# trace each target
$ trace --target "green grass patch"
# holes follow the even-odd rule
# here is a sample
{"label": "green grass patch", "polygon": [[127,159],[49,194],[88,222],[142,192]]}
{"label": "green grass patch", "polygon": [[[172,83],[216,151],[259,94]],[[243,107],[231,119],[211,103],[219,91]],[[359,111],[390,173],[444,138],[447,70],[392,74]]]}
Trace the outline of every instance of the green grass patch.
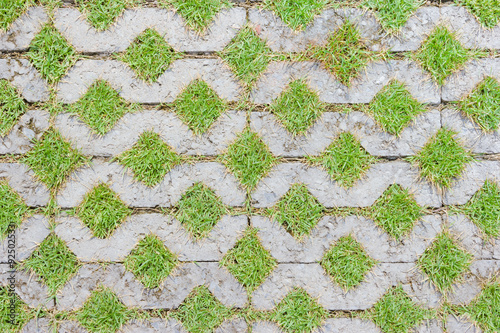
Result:
{"label": "green grass patch", "polygon": [[76,0],[76,3],[79,7],[81,12],[85,14],[87,19],[96,30],[104,30],[110,27],[127,7],[131,7],[141,2],[137,0]]}
{"label": "green grass patch", "polygon": [[[21,330],[33,316],[31,309],[23,302],[17,294],[11,295],[8,287],[2,286],[0,288],[0,331],[8,333],[20,332]],[[11,323],[11,319],[10,315],[11,311],[11,305],[15,305],[16,313],[14,324]]]}
{"label": "green grass patch", "polygon": [[417,9],[426,2],[422,0],[367,0],[362,5],[366,8],[376,11],[375,14],[383,28],[391,32],[396,32],[401,29]]}
{"label": "green grass patch", "polygon": [[88,159],[81,154],[78,150],[72,148],[70,144],[61,136],[59,132],[53,129],[50,129],[44,133],[41,139],[34,141],[34,147],[20,160],[29,166],[34,172],[37,177],[51,189],[56,189],[60,187],[68,176],[77,168],[87,163]]}
{"label": "green grass patch", "polygon": [[205,237],[213,228],[222,217],[229,212],[220,199],[210,188],[201,183],[196,183],[185,192],[177,204],[177,211],[174,215],[190,233],[193,237],[197,239]]}
{"label": "green grass patch", "polygon": [[426,319],[430,319],[432,315],[431,311],[423,309],[414,302],[411,299],[406,293],[401,286],[399,286],[388,291],[375,305],[371,310],[368,310],[367,317],[369,318],[386,333],[406,333]]}
{"label": "green grass patch", "polygon": [[303,134],[308,130],[323,111],[325,106],[319,99],[316,93],[310,90],[306,82],[300,79],[292,82],[270,106],[272,112],[285,127],[290,132],[295,135]]}
{"label": "green grass patch", "polygon": [[27,206],[24,202],[22,198],[10,187],[6,181],[0,181],[0,241],[6,238],[11,230],[9,228],[12,223],[16,228],[20,226],[24,218],[28,214],[29,210]]}
{"label": "green grass patch", "polygon": [[445,78],[462,67],[473,55],[473,53],[464,48],[456,38],[455,32],[450,32],[446,27],[438,26],[433,31],[423,43],[420,49],[415,53],[409,54],[412,58],[420,63],[424,69],[430,73],[439,85],[443,85]]}
{"label": "green grass patch", "polygon": [[78,56],[74,49],[57,30],[57,29],[47,24],[35,37],[31,43],[27,54],[26,54],[31,63],[50,84],[56,83],[67,71],[71,67],[76,63]]}
{"label": "green grass patch", "polygon": [[277,262],[261,244],[257,236],[257,229],[253,228],[249,228],[245,232],[244,236],[238,241],[232,249],[227,252],[220,263],[221,265],[226,267],[237,280],[251,292],[260,285],[276,266]]}
{"label": "green grass patch", "polygon": [[17,122],[21,115],[25,113],[27,109],[27,106],[23,99],[21,95],[14,86],[7,81],[2,79],[0,82],[0,136],[7,135],[12,128]]}
{"label": "green grass patch", "polygon": [[96,134],[103,135],[107,133],[126,112],[134,112],[138,109],[136,105],[127,103],[106,81],[98,80],[93,83],[88,89],[86,93],[75,103],[68,105],[68,112],[78,115]]}
{"label": "green grass patch", "polygon": [[500,85],[494,78],[488,77],[480,83],[468,97],[458,103],[459,109],[468,117],[481,127],[484,131],[494,131],[498,129],[500,122]]}
{"label": "green grass patch", "polygon": [[445,128],[441,128],[434,137],[429,140],[426,144],[416,155],[408,157],[408,161],[419,167],[421,175],[425,177],[430,181],[435,184],[442,187],[449,187],[455,178],[459,176],[465,168],[467,163],[473,161],[471,154],[462,147],[454,138],[456,133]]}
{"label": "green grass patch", "polygon": [[347,20],[336,32],[329,37],[326,45],[311,47],[308,51],[309,56],[323,63],[326,69],[332,72],[339,80],[344,85],[349,86],[352,80],[359,75],[362,70],[365,69],[370,61],[375,61],[387,57],[387,54],[372,52],[363,44],[360,33],[354,25]]}
{"label": "green grass patch", "polygon": [[478,20],[484,27],[489,28],[493,28],[499,23],[500,17],[500,0],[455,0],[455,4],[456,3],[467,8]]}
{"label": "green grass patch", "polygon": [[248,27],[243,28],[233,40],[219,55],[227,62],[234,73],[239,79],[244,81],[247,85],[251,85],[267,67],[270,61],[271,50],[267,46],[265,41],[258,37],[253,29],[247,26]]}
{"label": "green grass patch", "polygon": [[257,184],[259,180],[267,174],[271,169],[273,165],[277,160],[270,152],[268,148],[257,134],[247,129],[239,135],[235,142],[229,146],[226,153],[219,158],[244,186],[251,189]]}
{"label": "green grass patch", "polygon": [[204,133],[227,108],[225,101],[218,96],[208,84],[200,80],[196,80],[188,85],[173,103],[176,112],[183,122],[187,124],[190,129],[197,135]]}
{"label": "green grass patch", "polygon": [[457,211],[466,215],[474,222],[487,237],[491,239],[496,238],[500,235],[500,188],[493,182],[487,180],[481,189],[474,194],[467,204],[458,208]]}
{"label": "green grass patch", "polygon": [[121,154],[117,159],[121,164],[131,169],[134,173],[134,178],[144,183],[148,186],[154,186],[160,183],[171,169],[182,162],[182,158],[171,149],[167,144],[163,142],[159,135],[153,132],[143,132],[138,140],[131,149]]}
{"label": "green grass patch", "polygon": [[84,328],[93,333],[104,333],[115,332],[123,326],[126,322],[132,318],[132,310],[129,310],[118,298],[111,290],[102,287],[93,291],[91,295],[87,300],[82,308],[77,312],[76,317]]}
{"label": "green grass patch", "polygon": [[266,9],[274,11],[289,27],[295,30],[304,30],[308,24],[312,22],[315,16],[320,14],[328,3],[328,0],[265,0],[262,6]]}
{"label": "green grass patch", "polygon": [[404,84],[394,81],[393,81],[379,92],[370,103],[368,110],[369,112],[381,126],[383,130],[393,135],[397,135],[401,134],[402,130],[410,124],[416,117],[418,115],[426,111],[424,105],[415,100],[408,91]]}
{"label": "green grass patch", "polygon": [[213,332],[215,328],[221,325],[225,319],[231,317],[231,309],[226,307],[212,295],[206,286],[200,286],[195,288],[179,307],[177,311],[171,315],[182,322],[184,328],[189,332],[196,333]]}
{"label": "green grass patch", "polygon": [[270,319],[277,322],[282,329],[286,332],[309,332],[321,325],[328,315],[328,312],[315,300],[308,295],[306,291],[300,288],[295,288],[279,303],[271,315]]}
{"label": "green grass patch", "polygon": [[18,18],[27,10],[29,6],[33,4],[31,0],[0,0],[0,31],[2,30],[6,31],[14,21]]}
{"label": "green grass patch", "polygon": [[268,210],[268,214],[274,219],[275,219],[295,238],[300,239],[311,232],[323,215],[325,210],[324,206],[310,193],[304,184],[293,184],[289,190],[278,202],[274,207]]}
{"label": "green grass patch", "polygon": [[325,270],[333,279],[339,285],[346,290],[347,290],[356,286],[363,281],[367,272],[373,268],[377,262],[368,255],[359,242],[354,239],[351,234],[337,240],[335,244],[325,253],[320,263]]}
{"label": "green grass patch", "polygon": [[233,5],[227,0],[158,0],[160,6],[167,7],[173,6],[176,10],[184,19],[187,26],[196,31],[201,33],[211,24],[220,10],[231,7]]}
{"label": "green grass patch", "polygon": [[486,332],[496,332],[500,331],[500,284],[497,282],[488,282],[483,288],[481,292],[472,302],[467,305],[465,310],[470,316],[473,321],[478,324],[479,327]]}
{"label": "green grass patch", "polygon": [[154,235],[148,235],[137,244],[137,245],[126,258],[124,262],[125,268],[133,273],[136,278],[147,288],[151,289],[159,287],[162,281],[164,281],[178,263],[178,260],[176,255],[168,250],[160,239]]}
{"label": "green grass patch", "polygon": [[132,212],[120,199],[117,194],[110,189],[107,184],[101,183],[89,192],[85,197],[80,206],[76,209],[76,213],[83,223],[92,230],[94,236],[100,238],[108,238],[114,231]]}
{"label": "green grass patch", "polygon": [[369,209],[369,217],[373,219],[377,225],[385,231],[392,237],[398,240],[407,235],[412,231],[415,224],[423,214],[424,209],[417,204],[412,194],[410,194],[409,190],[403,188],[399,185],[393,183]]}
{"label": "green grass patch", "polygon": [[339,185],[346,187],[350,187],[365,174],[372,164],[377,162],[379,159],[371,155],[363,148],[358,140],[350,133],[341,133],[330,145],[327,149],[318,156],[309,156],[308,161],[314,165],[320,165],[324,167],[332,179],[339,183]]}
{"label": "green grass patch", "polygon": [[75,254],[70,251],[64,241],[54,234],[50,234],[38,247],[31,255],[31,256],[20,265],[22,267],[30,270],[39,276],[47,286],[51,294],[55,295],[58,290],[63,287],[66,282],[78,271],[80,265]]}
{"label": "green grass patch", "polygon": [[422,270],[436,286],[441,291],[443,291],[450,288],[469,267],[473,258],[473,256],[458,246],[456,242],[448,232],[443,232],[437,236],[431,246],[427,248],[423,255],[418,260],[418,265]]}
{"label": "green grass patch", "polygon": [[133,43],[129,46],[124,54],[116,56],[118,59],[127,63],[135,72],[139,78],[149,83],[155,82],[169,67],[174,60],[182,58],[181,54],[174,51],[172,47],[168,45],[163,36],[153,29],[147,29],[135,39]]}

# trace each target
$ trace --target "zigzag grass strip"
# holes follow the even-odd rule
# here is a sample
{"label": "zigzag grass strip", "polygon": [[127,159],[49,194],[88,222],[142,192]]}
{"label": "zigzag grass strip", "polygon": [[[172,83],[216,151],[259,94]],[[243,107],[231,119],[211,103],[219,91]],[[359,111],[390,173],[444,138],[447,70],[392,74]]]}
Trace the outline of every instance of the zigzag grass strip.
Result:
{"label": "zigzag grass strip", "polygon": [[14,21],[7,31],[4,32],[0,31],[0,51],[26,51],[35,35],[40,32],[43,26],[48,20],[48,15],[43,7],[30,7],[27,11]]}
{"label": "zigzag grass strip", "polygon": [[39,72],[32,66],[28,60],[22,59],[8,58],[10,59],[0,59],[0,79],[5,79],[9,81],[17,88],[18,88],[24,98],[29,102],[47,101],[49,94],[46,81],[42,79]]}
{"label": "zigzag grass strip", "polygon": [[40,182],[38,182],[33,173],[27,166],[17,163],[0,163],[0,179],[4,178],[8,181],[8,185],[21,196],[28,206],[44,206],[49,202],[50,198],[49,192],[46,186]]}
{"label": "zigzag grass strip", "polygon": [[33,140],[40,139],[49,126],[49,122],[50,114],[42,110],[29,110],[19,118],[17,122],[12,128],[7,135],[0,137],[0,154],[23,154],[30,150],[33,145]]}

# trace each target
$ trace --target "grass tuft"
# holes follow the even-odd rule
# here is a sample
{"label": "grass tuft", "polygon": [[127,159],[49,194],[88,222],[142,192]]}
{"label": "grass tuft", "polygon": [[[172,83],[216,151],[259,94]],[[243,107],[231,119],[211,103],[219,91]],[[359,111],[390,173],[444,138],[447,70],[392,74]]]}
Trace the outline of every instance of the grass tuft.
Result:
{"label": "grass tuft", "polygon": [[76,213],[86,226],[92,230],[94,236],[100,238],[108,238],[113,232],[131,213],[131,209],[126,206],[120,199],[117,194],[110,189],[106,184],[101,183],[86,195],[80,206],[76,209]]}
{"label": "grass tuft", "polygon": [[[33,316],[33,314],[29,307],[26,305],[16,293],[11,294],[9,288],[5,286],[0,286],[0,331],[2,332],[9,333],[20,332],[21,330]],[[11,305],[16,309],[16,315],[13,323],[12,324],[10,314],[11,312]]]}
{"label": "grass tuft", "polygon": [[29,6],[33,4],[31,0],[0,0],[0,31],[2,30],[6,31],[14,21],[18,18],[27,10]]}
{"label": "grass tuft", "polygon": [[358,140],[351,133],[341,133],[320,156],[309,156],[308,159],[313,165],[320,165],[324,167],[332,179],[339,183],[339,185],[346,187],[351,187],[358,180],[362,177],[372,164],[378,161],[377,157],[372,156],[363,148]]}
{"label": "grass tuft", "polygon": [[219,158],[226,166],[237,178],[244,186],[251,189],[258,183],[258,181],[268,173],[277,159],[270,153],[268,148],[258,135],[246,129],[244,132],[239,135],[235,142],[229,146],[226,153]]}
{"label": "grass tuft", "polygon": [[404,84],[393,81],[379,92],[370,103],[368,110],[385,131],[391,134],[396,135],[401,134],[402,130],[410,124],[414,120],[416,116],[426,111],[424,105],[415,100],[407,90]]}
{"label": "grass tuft", "polygon": [[447,232],[443,232],[437,236],[435,240],[430,247],[428,247],[422,256],[418,260],[418,264],[422,270],[436,286],[441,291],[443,291],[450,288],[455,281],[469,268],[472,259],[472,255],[468,253],[457,245],[451,235]]}
{"label": "grass tuft", "polygon": [[142,239],[125,259],[124,264],[125,268],[133,273],[136,278],[147,288],[151,289],[156,288],[165,280],[178,263],[177,256],[168,250],[160,239],[157,236],[149,235]]}
{"label": "grass tuft", "polygon": [[339,285],[346,290],[347,290],[356,286],[363,281],[366,274],[377,262],[368,256],[366,252],[361,245],[350,234],[337,240],[335,244],[325,253],[320,263],[325,270],[333,279]]}
{"label": "grass tuft", "polygon": [[481,24],[487,28],[493,28],[499,23],[500,19],[500,0],[455,0],[456,3],[465,7],[476,17]]}
{"label": "grass tuft", "polygon": [[473,161],[473,157],[454,139],[456,133],[445,128],[441,128],[434,137],[430,139],[422,149],[414,156],[408,157],[408,160],[420,168],[420,174],[433,183],[443,187],[449,187],[456,176],[459,176],[465,168],[466,164]]}
{"label": "grass tuft", "polygon": [[137,109],[135,105],[129,105],[106,81],[98,80],[93,83],[88,89],[86,93],[76,102],[68,106],[68,111],[79,116],[94,132],[100,135],[106,134],[126,112],[133,112]]}
{"label": "grass tuft", "polygon": [[396,32],[401,29],[414,12],[426,2],[422,0],[368,0],[363,3],[363,7],[376,11],[375,15],[380,21],[383,28],[391,32]]}
{"label": "grass tuft", "polygon": [[57,29],[47,24],[35,37],[31,43],[28,52],[26,54],[31,63],[50,84],[56,83],[67,71],[71,67],[76,63],[78,56],[76,52],[73,48],[57,30]]}
{"label": "grass tuft", "polygon": [[10,231],[10,225],[14,225],[16,228],[20,226],[24,218],[27,214],[29,210],[27,206],[24,202],[22,198],[10,187],[6,181],[0,181],[0,240],[5,239]]}
{"label": "grass tuft", "polygon": [[182,158],[177,154],[166,144],[162,141],[159,135],[153,132],[143,132],[138,140],[131,149],[121,154],[117,159],[121,164],[131,169],[134,173],[134,178],[145,183],[148,186],[154,186],[160,183],[171,169],[182,162]]}
{"label": "grass tuft", "polygon": [[31,255],[30,257],[21,264],[22,267],[30,270],[39,276],[47,286],[53,296],[59,289],[63,287],[68,280],[79,270],[80,265],[75,254],[70,251],[64,241],[54,234],[50,234],[38,247]]}
{"label": "grass tuft", "polygon": [[282,93],[270,106],[272,113],[278,118],[288,131],[296,135],[304,134],[320,115],[323,111],[325,106],[319,99],[316,93],[309,89],[306,83],[302,80],[295,80],[289,84],[289,87],[282,92]]}
{"label": "grass tuft", "polygon": [[466,307],[466,311],[474,322],[478,323],[481,328],[486,332],[496,332],[500,331],[500,284],[497,282],[488,282],[483,288],[480,294]]}
{"label": "grass tuft", "polygon": [[328,316],[328,312],[318,304],[318,302],[309,296],[306,291],[300,288],[295,288],[277,305],[270,317],[271,320],[276,321],[285,332],[309,332],[320,326],[324,319]]}
{"label": "grass tuft", "polygon": [[196,183],[185,192],[177,204],[177,211],[175,216],[191,234],[193,237],[198,239],[207,236],[208,234],[222,217],[226,214],[228,214],[228,210],[217,195],[208,187],[201,183]]}
{"label": "grass tuft", "polygon": [[481,82],[467,98],[458,103],[459,108],[463,113],[477,124],[485,131],[494,131],[498,129],[500,122],[500,85],[494,78],[488,77]]}
{"label": "grass tuft", "polygon": [[118,59],[127,63],[135,72],[139,78],[149,83],[155,82],[169,67],[174,60],[182,58],[180,54],[174,51],[173,48],[168,45],[164,38],[159,33],[152,29],[147,29],[135,39],[133,43],[129,46],[124,54],[117,57]]}
{"label": "grass tuft", "polygon": [[226,267],[237,280],[251,292],[260,285],[276,266],[277,262],[261,244],[257,236],[257,229],[253,228],[249,228],[245,232],[244,236],[239,240],[231,250],[229,250],[220,263],[222,265]]}
{"label": "grass tuft", "polygon": [[8,134],[9,132],[16,123],[22,114],[26,113],[27,106],[22,97],[15,87],[5,80],[1,79],[0,82],[0,137]]}
{"label": "grass tuft", "polygon": [[315,197],[311,195],[307,188],[304,184],[293,184],[289,190],[274,207],[268,210],[268,213],[275,219],[295,238],[300,239],[311,232],[323,215],[325,208],[318,201]]}
{"label": "grass tuft", "polygon": [[137,0],[76,0],[76,3],[79,7],[81,11],[85,14],[87,19],[96,30],[104,30],[110,27],[127,7],[132,7],[140,2]]}
{"label": "grass tuft", "polygon": [[393,183],[369,209],[369,215],[376,223],[380,227],[388,233],[392,237],[398,240],[410,233],[418,219],[423,215],[424,209],[417,204],[408,189],[404,189],[399,185]]}
{"label": "grass tuft", "polygon": [[315,16],[319,15],[328,2],[327,0],[265,0],[262,7],[273,11],[291,28],[295,30],[304,30],[309,23],[312,22]]}
{"label": "grass tuft", "polygon": [[62,137],[56,130],[50,129],[44,133],[41,139],[35,140],[33,148],[23,157],[21,161],[26,164],[34,171],[35,175],[51,189],[56,189],[60,187],[66,178],[72,172],[77,168],[87,163],[88,159],[81,154],[78,150],[72,149],[71,145],[66,141]]}

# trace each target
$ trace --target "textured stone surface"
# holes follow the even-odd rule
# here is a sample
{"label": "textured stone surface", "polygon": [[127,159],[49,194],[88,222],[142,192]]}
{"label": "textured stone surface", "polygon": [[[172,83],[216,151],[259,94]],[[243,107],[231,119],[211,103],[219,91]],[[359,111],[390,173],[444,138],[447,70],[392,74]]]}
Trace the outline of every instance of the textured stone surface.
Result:
{"label": "textured stone surface", "polygon": [[28,48],[32,40],[41,29],[48,19],[48,16],[43,7],[31,7],[23,14],[11,24],[7,31],[0,31],[0,51],[26,51]]}
{"label": "textured stone surface", "polygon": [[20,154],[25,153],[31,149],[33,145],[32,140],[40,139],[49,126],[49,115],[46,111],[40,110],[29,110],[24,114],[23,114],[12,128],[7,135],[0,137],[0,154]]}
{"label": "textured stone surface", "polygon": [[45,206],[49,201],[50,197],[47,187],[36,179],[32,170],[29,169],[26,165],[17,163],[0,163],[0,179],[6,179],[10,187],[20,195],[28,206]]}
{"label": "textured stone surface", "polygon": [[18,89],[26,101],[31,102],[36,102],[48,100],[49,94],[46,81],[42,79],[39,72],[25,59],[11,58],[0,59],[0,79],[6,79]]}

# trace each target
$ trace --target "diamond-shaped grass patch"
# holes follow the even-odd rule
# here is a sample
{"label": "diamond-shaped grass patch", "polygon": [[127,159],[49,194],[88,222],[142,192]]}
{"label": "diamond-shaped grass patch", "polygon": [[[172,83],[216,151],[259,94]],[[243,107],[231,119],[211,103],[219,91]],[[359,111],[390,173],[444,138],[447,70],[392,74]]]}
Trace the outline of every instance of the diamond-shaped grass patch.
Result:
{"label": "diamond-shaped grass patch", "polygon": [[418,260],[418,265],[422,270],[436,286],[439,290],[443,291],[451,287],[453,283],[457,281],[460,276],[469,268],[473,256],[458,246],[455,241],[449,233],[443,232],[437,236],[434,242],[428,247],[424,253]]}
{"label": "diamond-shaped grass patch", "polygon": [[224,50],[220,55],[228,64],[237,77],[245,82],[250,86],[266,68],[269,63],[271,50],[266,46],[266,42],[257,36],[253,29],[249,27],[244,27],[228,46]]}
{"label": "diamond-shaped grass patch", "polygon": [[418,325],[423,321],[430,318],[432,315],[432,311],[424,309],[417,305],[406,293],[401,286],[397,286],[386,293],[367,314],[370,319],[386,333],[397,333],[410,332],[410,330]]}
{"label": "diamond-shaped grass patch", "polygon": [[162,281],[164,281],[178,263],[177,256],[168,250],[157,236],[152,235],[148,235],[137,244],[137,245],[126,258],[124,264],[125,268],[133,273],[138,280],[147,288],[152,289],[158,287]]}
{"label": "diamond-shaped grass patch", "polygon": [[80,206],[76,208],[76,213],[85,225],[92,230],[94,236],[100,238],[108,238],[113,232],[131,213],[131,209],[126,206],[120,199],[117,194],[110,189],[107,184],[101,183],[89,192],[85,197]]}
{"label": "diamond-shaped grass patch", "polygon": [[0,30],[7,30],[13,22],[23,14],[32,3],[31,0],[3,0],[0,4]]}
{"label": "diamond-shaped grass patch", "polygon": [[17,89],[7,81],[2,79],[0,82],[0,137],[5,135],[9,132],[19,119],[21,115],[25,113],[27,108],[26,104]]}
{"label": "diamond-shaped grass patch", "polygon": [[[29,307],[24,303],[16,293],[12,294],[8,287],[2,286],[0,288],[0,332],[7,332],[11,333],[18,332],[22,329],[33,316],[33,314]],[[14,305],[15,313],[16,314],[14,323],[11,322],[11,313],[12,305]]]}
{"label": "diamond-shaped grass patch", "polygon": [[363,7],[376,11],[375,14],[380,21],[381,25],[388,31],[395,32],[402,28],[407,21],[420,6],[424,4],[424,0],[368,0],[363,3]]}
{"label": "diamond-shaped grass patch", "polygon": [[488,238],[497,238],[500,233],[500,189],[494,182],[487,180],[481,189],[475,193],[466,205],[462,206],[459,210],[468,216],[484,233]]}
{"label": "diamond-shaped grass patch", "polygon": [[216,298],[212,295],[206,286],[200,286],[195,288],[179,307],[177,311],[171,315],[181,321],[185,329],[190,332],[211,332],[223,323],[223,321],[231,316],[231,309],[226,307]]}
{"label": "diamond-shaped grass patch", "polygon": [[421,175],[433,183],[443,187],[449,187],[454,179],[460,175],[465,168],[467,163],[473,160],[471,154],[462,147],[454,138],[457,133],[442,127],[426,144],[416,155],[408,157],[408,160],[419,167]]}
{"label": "diamond-shaped grass patch", "polygon": [[161,182],[169,171],[175,166],[182,162],[182,158],[177,154],[166,144],[162,141],[159,135],[153,132],[144,132],[134,146],[129,150],[117,157],[118,161],[123,165],[131,169],[134,173],[135,179],[143,182],[149,186],[154,186]]}
{"label": "diamond-shaped grass patch", "polygon": [[371,102],[368,109],[375,119],[382,127],[384,131],[394,135],[399,135],[403,129],[409,125],[414,120],[416,116],[426,111],[424,106],[413,98],[402,83],[393,81],[378,93]]}
{"label": "diamond-shaped grass patch", "polygon": [[26,55],[32,64],[49,83],[56,83],[65,74],[68,69],[74,65],[78,57],[77,53],[73,48],[57,30],[53,26],[46,25],[35,37],[32,41]]}
{"label": "diamond-shaped grass patch", "polygon": [[306,291],[300,288],[295,288],[279,303],[271,315],[270,319],[277,322],[281,328],[285,330],[285,332],[309,332],[320,326],[324,319],[327,317],[328,313],[317,301],[309,296]]}
{"label": "diamond-shaped grass patch", "polygon": [[262,177],[263,177],[271,170],[272,166],[277,160],[270,152],[268,148],[256,133],[246,130],[239,135],[235,142],[229,146],[226,153],[219,158],[246,188],[253,188]]}
{"label": "diamond-shaped grass patch", "polygon": [[423,215],[424,208],[420,207],[408,190],[403,188],[400,185],[394,184],[389,187],[373,205],[369,209],[369,215],[376,223],[379,226],[391,236],[397,240],[410,233],[418,219]]}
{"label": "diamond-shaped grass patch", "polygon": [[455,0],[456,3],[465,7],[473,14],[484,27],[489,28],[493,28],[499,23],[500,19],[500,0]]}
{"label": "diamond-shaped grass patch", "polygon": [[296,135],[304,133],[310,127],[323,111],[324,105],[319,99],[316,93],[310,90],[307,85],[303,80],[297,80],[290,83],[289,86],[270,106],[272,112],[280,121],[288,131]]}
{"label": "diamond-shaped grass patch", "polygon": [[78,270],[80,265],[75,254],[70,251],[64,241],[54,234],[50,234],[38,247],[31,255],[29,258],[22,263],[22,267],[30,270],[39,276],[44,282],[52,294],[55,294]]}
{"label": "diamond-shaped grass patch", "polygon": [[226,104],[224,100],[219,97],[213,89],[208,86],[208,84],[200,80],[196,80],[188,85],[173,103],[176,112],[183,122],[187,124],[190,129],[196,134],[201,134],[205,132],[226,109]]}
{"label": "diamond-shaped grass patch", "polygon": [[129,105],[106,81],[98,80],[93,83],[82,97],[76,102],[68,106],[68,112],[76,114],[96,133],[100,135],[106,134],[126,112],[133,112],[137,109],[136,105]]}
{"label": "diamond-shaped grass patch", "polygon": [[467,306],[465,310],[470,316],[473,321],[479,324],[479,326],[486,332],[496,332],[500,331],[500,284],[497,282],[488,282],[483,288],[480,294]]}
{"label": "diamond-shaped grass patch", "polygon": [[268,209],[271,216],[275,219],[294,237],[299,239],[306,235],[308,235],[322,217],[325,209],[319,202],[308,190],[304,184],[293,184],[289,190],[272,209]]}
{"label": "diamond-shaped grass patch", "polygon": [[251,228],[246,231],[244,235],[224,257],[220,264],[226,267],[237,280],[251,292],[260,285],[276,266],[277,262],[261,244],[257,236],[257,229]]}
{"label": "diamond-shaped grass patch", "polygon": [[319,15],[328,2],[327,0],[264,0],[264,8],[272,10],[291,28],[295,30],[304,30],[309,23],[312,22],[315,16]]}
{"label": "diamond-shaped grass patch", "polygon": [[221,10],[233,6],[228,0],[159,0],[159,5],[165,7],[173,6],[176,10],[184,19],[187,26],[192,29],[198,32],[203,32],[215,18],[215,17]]}
{"label": "diamond-shaped grass patch", "polygon": [[78,150],[72,148],[70,144],[64,140],[58,131],[51,129],[44,133],[41,139],[35,140],[33,148],[22,158],[22,162],[28,165],[34,171],[35,175],[51,189],[57,189],[64,181],[69,174],[77,168],[87,163],[88,159],[81,154]]}
{"label": "diamond-shaped grass patch", "polygon": [[468,117],[481,127],[484,131],[494,131],[498,129],[500,122],[500,85],[494,78],[488,77],[480,83],[468,97],[461,101],[458,104],[461,111]]}
{"label": "diamond-shaped grass patch", "polygon": [[82,308],[76,313],[76,318],[87,331],[98,333],[115,332],[125,324],[125,323],[132,318],[133,310],[129,310],[118,298],[111,290],[100,287],[92,292],[91,296],[87,300]]}
{"label": "diamond-shaped grass patch", "polygon": [[191,234],[195,238],[202,238],[206,236],[223,216],[228,213],[228,209],[224,205],[218,196],[208,187],[201,183],[196,183],[185,192],[179,201],[176,207],[178,212],[174,213],[176,217]]}
{"label": "diamond-shaped grass patch", "polygon": [[308,157],[309,161],[314,164],[323,166],[333,180],[337,181],[341,186],[350,187],[358,180],[362,177],[372,164],[377,162],[377,158],[369,154],[361,145],[359,141],[351,133],[341,133],[321,155]]}
{"label": "diamond-shaped grass patch", "polygon": [[415,60],[419,61],[424,69],[430,72],[439,85],[443,84],[446,77],[462,67],[465,63],[473,54],[466,49],[465,49],[456,38],[455,34],[451,32],[445,27],[437,27],[422,44],[421,48],[417,52],[412,54],[412,56]]}
{"label": "diamond-shaped grass patch", "polygon": [[328,274],[332,277],[334,281],[347,290],[356,286],[363,281],[366,274],[377,262],[368,255],[361,245],[350,235],[348,235],[339,239],[325,254],[321,261],[322,266]]}
{"label": "diamond-shaped grass patch", "polygon": [[8,234],[11,230],[11,225],[14,225],[16,228],[20,226],[24,218],[28,212],[28,208],[20,196],[15,192],[12,189],[5,181],[0,181],[0,240],[3,240]]}
{"label": "diamond-shaped grass patch", "polygon": [[173,61],[182,57],[182,56],[173,50],[159,33],[152,29],[147,29],[133,41],[124,54],[117,57],[128,64],[135,72],[139,78],[150,83],[157,81],[160,75],[166,71]]}
{"label": "diamond-shaped grass patch", "polygon": [[127,7],[131,7],[134,5],[139,3],[139,0],[75,0],[80,9],[86,16],[87,20],[91,23],[94,28],[98,30],[104,30],[110,27]]}
{"label": "diamond-shaped grass patch", "polygon": [[384,54],[379,54],[371,51],[363,44],[360,33],[352,23],[346,21],[334,34],[329,37],[325,46],[317,46],[310,48],[309,53],[313,58],[323,62],[324,66],[334,74],[342,84],[349,86],[353,78],[357,77],[360,72],[367,66],[369,62],[381,58]]}

